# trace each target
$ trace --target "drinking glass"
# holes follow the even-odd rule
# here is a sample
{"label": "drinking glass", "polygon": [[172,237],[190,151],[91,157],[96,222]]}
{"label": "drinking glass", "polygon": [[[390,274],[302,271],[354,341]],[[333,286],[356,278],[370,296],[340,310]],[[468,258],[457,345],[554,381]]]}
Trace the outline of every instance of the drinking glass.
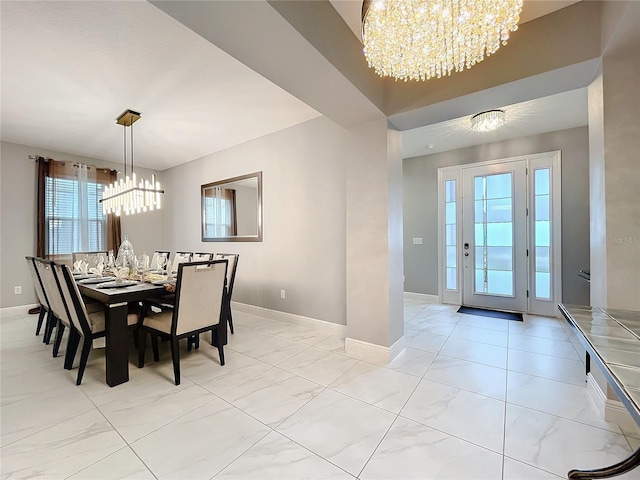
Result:
{"label": "drinking glass", "polygon": [[144,276],[146,269],[147,271],[148,257],[144,254],[139,256],[136,259],[136,269],[141,281],[144,281]]}
{"label": "drinking glass", "polygon": [[167,263],[167,259],[166,254],[159,254],[157,258],[157,268],[158,272],[162,272]]}

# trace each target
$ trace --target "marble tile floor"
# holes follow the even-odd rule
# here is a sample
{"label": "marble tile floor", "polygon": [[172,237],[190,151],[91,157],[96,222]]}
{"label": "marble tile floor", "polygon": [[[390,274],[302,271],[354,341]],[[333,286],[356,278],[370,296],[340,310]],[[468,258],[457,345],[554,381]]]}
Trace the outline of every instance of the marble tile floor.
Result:
{"label": "marble tile floor", "polygon": [[[161,362],[154,363],[149,356],[143,370],[135,367],[135,351],[131,347],[130,382],[111,389],[105,385],[103,350],[93,350],[81,387],[75,386],[77,364],[70,373],[62,368],[64,350],[57,359],[35,334],[35,315],[4,316],[0,321],[1,473],[2,479],[299,479],[308,478],[512,480],[565,478],[570,468],[593,468],[615,463],[640,446],[640,434],[624,434],[618,425],[603,421],[586,387],[580,348],[561,320],[526,316],[523,323],[459,314],[454,307],[405,300],[406,350],[390,363],[346,356],[344,340],[307,327],[240,312],[235,313],[236,334],[230,337],[224,368],[219,365],[216,351],[203,340],[199,351],[181,352],[182,385],[174,386],[168,344],[161,344]],[[640,469],[618,478],[640,480]]]}

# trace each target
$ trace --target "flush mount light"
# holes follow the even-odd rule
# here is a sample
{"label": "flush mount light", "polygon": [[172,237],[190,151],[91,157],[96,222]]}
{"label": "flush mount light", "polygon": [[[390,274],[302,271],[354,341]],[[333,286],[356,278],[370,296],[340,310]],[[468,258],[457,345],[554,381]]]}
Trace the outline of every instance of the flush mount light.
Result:
{"label": "flush mount light", "polygon": [[504,110],[491,110],[479,113],[471,117],[471,127],[474,131],[485,132],[494,130],[504,125],[506,113]]}

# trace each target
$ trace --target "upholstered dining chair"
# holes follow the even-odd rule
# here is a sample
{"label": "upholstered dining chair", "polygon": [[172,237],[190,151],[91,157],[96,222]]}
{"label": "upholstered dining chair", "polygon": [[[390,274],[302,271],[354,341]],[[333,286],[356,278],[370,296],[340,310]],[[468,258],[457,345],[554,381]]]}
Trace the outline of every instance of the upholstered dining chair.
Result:
{"label": "upholstered dining chair", "polygon": [[[42,280],[42,284],[50,306],[53,316],[52,324],[56,326],[56,335],[54,340],[53,353],[53,358],[57,356],[64,332],[65,328],[70,326],[65,310],[65,308],[57,278],[54,272],[54,262],[43,259],[36,259],[36,268],[39,275]],[[52,334],[49,331],[49,336]]]}
{"label": "upholstered dining chair", "polygon": [[208,261],[213,260],[214,254],[212,253],[201,253],[195,252],[192,254],[191,261],[193,262],[204,261]]}
{"label": "upholstered dining chair", "polygon": [[[138,350],[139,354],[138,367],[142,368],[144,364],[146,334],[151,333],[154,351],[154,360],[158,361],[157,336],[170,339],[175,385],[180,385],[180,363],[179,340],[196,336],[207,331],[212,331],[212,337],[219,337],[219,329],[224,327],[226,303],[224,299],[228,260],[216,260],[206,262],[188,262],[179,265],[176,286],[175,305],[173,309],[153,312],[149,305],[145,305],[138,328],[139,332]],[[221,365],[225,364],[222,341],[216,341]]]}
{"label": "upholstered dining chair", "polygon": [[51,331],[52,327],[50,324],[53,322],[53,315],[51,311],[47,297],[35,264],[36,258],[27,255],[26,259],[38,300],[40,309],[36,330],[36,336],[40,334],[41,328],[46,317],[45,328],[45,334],[43,337],[43,342],[48,344],[50,339],[47,337],[46,333]]}
{"label": "upholstered dining chair", "polygon": [[226,296],[227,308],[227,319],[231,334],[234,334],[233,319],[232,320],[231,301],[236,273],[239,258],[239,254],[217,253],[213,259],[227,259],[229,263],[229,267],[227,271],[227,292]]}
{"label": "upholstered dining chair", "polygon": [[[64,369],[71,370],[80,341],[82,340],[81,357],[77,376],[76,385],[80,385],[87,363],[89,354],[93,347],[95,339],[105,337],[105,316],[104,311],[89,313],[69,267],[65,264],[53,263],[53,269],[58,281],[65,310],[65,321],[71,325],[65,358]],[[127,320],[130,327],[138,323],[139,315],[129,312]]]}
{"label": "upholstered dining chair", "polygon": [[171,270],[172,273],[176,273],[178,270],[178,266],[182,263],[186,263],[191,261],[191,252],[176,252],[172,263]]}
{"label": "upholstered dining chair", "polygon": [[157,269],[157,261],[159,256],[164,255],[168,263],[170,256],[170,251],[154,251],[154,252],[149,265],[149,268],[153,270]]}

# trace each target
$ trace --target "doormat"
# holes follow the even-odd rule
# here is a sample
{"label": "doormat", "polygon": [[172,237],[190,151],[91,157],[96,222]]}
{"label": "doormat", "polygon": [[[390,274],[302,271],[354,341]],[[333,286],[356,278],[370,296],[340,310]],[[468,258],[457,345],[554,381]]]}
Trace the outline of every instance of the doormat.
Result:
{"label": "doormat", "polygon": [[490,317],[516,321],[523,321],[522,313],[505,312],[494,310],[477,308],[471,307],[461,306],[457,312],[467,314]]}

